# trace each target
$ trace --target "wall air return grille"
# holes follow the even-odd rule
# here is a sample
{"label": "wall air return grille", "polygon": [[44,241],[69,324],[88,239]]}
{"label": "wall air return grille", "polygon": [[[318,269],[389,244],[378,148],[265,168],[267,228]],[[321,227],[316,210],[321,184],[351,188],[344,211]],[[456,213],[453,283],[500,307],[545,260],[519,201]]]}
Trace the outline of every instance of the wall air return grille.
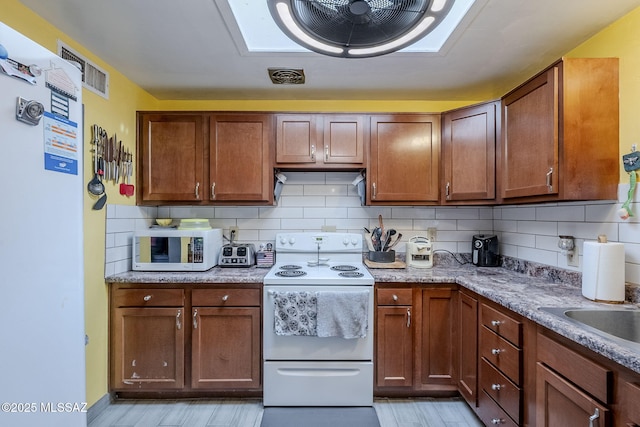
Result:
{"label": "wall air return grille", "polygon": [[79,64],[82,72],[82,77],[83,87],[107,99],[109,98],[109,74],[76,52],[60,41],[58,41],[58,55],[64,59]]}

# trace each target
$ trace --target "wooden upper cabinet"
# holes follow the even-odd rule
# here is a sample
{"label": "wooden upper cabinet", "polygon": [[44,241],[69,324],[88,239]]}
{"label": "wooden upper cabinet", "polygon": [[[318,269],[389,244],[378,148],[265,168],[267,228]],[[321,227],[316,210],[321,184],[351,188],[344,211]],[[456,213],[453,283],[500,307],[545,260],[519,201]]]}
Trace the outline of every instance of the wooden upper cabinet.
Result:
{"label": "wooden upper cabinet", "polygon": [[500,170],[501,198],[510,203],[522,201],[616,199],[619,176],[619,147],[618,60],[614,58],[565,58],[503,97],[502,102],[502,121],[503,125]]}
{"label": "wooden upper cabinet", "polygon": [[203,196],[204,176],[204,157],[203,153],[204,135],[204,116],[200,114],[160,113],[142,113],[138,112],[138,159],[137,178],[138,186],[137,199],[138,203],[161,201],[181,201],[200,202]]}
{"label": "wooden upper cabinet", "polygon": [[363,168],[365,160],[365,123],[364,116],[355,114],[278,114],[276,118],[276,166],[285,168],[308,169],[344,169]]}
{"label": "wooden upper cabinet", "polygon": [[212,202],[250,202],[258,204],[272,203],[273,199],[272,148],[272,116],[267,114],[217,114],[210,117],[208,154],[209,180],[206,192],[207,199]]}
{"label": "wooden upper cabinet", "polygon": [[370,150],[367,177],[369,189],[367,193],[367,204],[434,204],[438,202],[440,147],[440,116],[427,114],[401,115],[372,115],[370,125]]}
{"label": "wooden upper cabinet", "polygon": [[442,203],[447,204],[459,202],[476,202],[486,203],[495,200],[496,174],[495,160],[496,156],[496,111],[499,111],[499,102],[491,102],[446,112],[442,118],[442,155],[443,177],[441,184]]}

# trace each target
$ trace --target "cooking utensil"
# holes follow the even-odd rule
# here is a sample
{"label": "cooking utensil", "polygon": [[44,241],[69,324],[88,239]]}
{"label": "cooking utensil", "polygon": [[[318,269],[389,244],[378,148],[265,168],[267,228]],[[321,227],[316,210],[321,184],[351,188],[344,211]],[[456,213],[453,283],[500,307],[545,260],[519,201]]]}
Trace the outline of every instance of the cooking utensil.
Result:
{"label": "cooking utensil", "polygon": [[107,198],[107,196],[106,191],[96,202],[93,206],[92,209],[95,210],[101,210],[104,206],[106,202]]}
{"label": "cooking utensil", "polygon": [[87,185],[87,188],[90,194],[98,196],[103,194],[105,190],[104,185],[101,180],[98,173],[99,155],[99,128],[97,125],[93,125],[93,139],[92,144],[95,144],[94,151],[94,175]]}

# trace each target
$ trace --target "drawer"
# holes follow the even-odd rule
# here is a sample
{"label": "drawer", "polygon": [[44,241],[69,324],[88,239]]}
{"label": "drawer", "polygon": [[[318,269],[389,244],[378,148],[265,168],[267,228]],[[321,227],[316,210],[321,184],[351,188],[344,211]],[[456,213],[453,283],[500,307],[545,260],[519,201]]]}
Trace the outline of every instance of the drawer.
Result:
{"label": "drawer", "polygon": [[490,362],[502,372],[517,385],[521,385],[521,369],[522,351],[509,342],[492,331],[483,326],[480,334],[480,355]]}
{"label": "drawer", "polygon": [[392,305],[390,306],[401,305],[405,306],[408,305],[412,305],[412,288],[404,288],[400,289],[396,288],[389,288],[383,289],[377,288],[377,304],[380,305]]}
{"label": "drawer", "polygon": [[260,289],[194,289],[192,292],[192,306],[205,307],[216,307],[220,306],[235,307],[260,306]]}
{"label": "drawer", "polygon": [[506,412],[485,392],[481,391],[479,394],[479,403],[477,413],[478,416],[486,426],[497,425],[509,427],[516,427],[519,425],[512,420]]}
{"label": "drawer", "polygon": [[499,404],[502,409],[516,422],[520,421],[522,390],[483,358],[480,363],[480,386],[488,395],[492,397],[495,402]]}
{"label": "drawer", "polygon": [[518,347],[522,347],[522,323],[502,312],[492,308],[482,303],[481,308],[481,324],[482,324]]}
{"label": "drawer", "polygon": [[611,391],[613,387],[613,373],[609,370],[546,336],[538,333],[537,340],[537,345],[538,361],[546,365],[555,371],[560,373],[570,381],[597,399],[606,404],[611,403]]}
{"label": "drawer", "polygon": [[180,289],[116,289],[112,293],[114,307],[180,307],[184,305],[184,290]]}

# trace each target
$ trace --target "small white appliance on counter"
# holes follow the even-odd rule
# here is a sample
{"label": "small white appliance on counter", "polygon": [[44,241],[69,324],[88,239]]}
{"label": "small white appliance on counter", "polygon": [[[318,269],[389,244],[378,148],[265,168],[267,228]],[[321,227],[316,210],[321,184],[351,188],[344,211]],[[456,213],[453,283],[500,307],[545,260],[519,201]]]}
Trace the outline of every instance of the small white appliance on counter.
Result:
{"label": "small white appliance on counter", "polygon": [[132,239],[132,269],[142,271],[206,271],[216,266],[221,253],[222,243],[222,229],[163,229],[154,228],[135,232]]}
{"label": "small white appliance on counter", "polygon": [[[82,83],[80,69],[0,22],[0,146],[3,162],[0,172],[0,198],[3,204],[0,225],[0,269],[2,273],[0,305],[1,341],[0,386],[0,426],[19,426],[79,427],[87,425],[86,402],[83,223],[83,200],[87,193],[83,167],[83,146]],[[69,410],[59,410],[62,403],[74,406]]]}
{"label": "small white appliance on counter", "polygon": [[420,236],[413,236],[406,244],[406,262],[407,266],[419,268],[433,268],[432,249],[432,244],[428,238]]}

